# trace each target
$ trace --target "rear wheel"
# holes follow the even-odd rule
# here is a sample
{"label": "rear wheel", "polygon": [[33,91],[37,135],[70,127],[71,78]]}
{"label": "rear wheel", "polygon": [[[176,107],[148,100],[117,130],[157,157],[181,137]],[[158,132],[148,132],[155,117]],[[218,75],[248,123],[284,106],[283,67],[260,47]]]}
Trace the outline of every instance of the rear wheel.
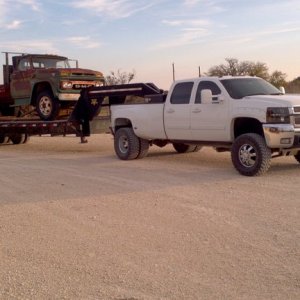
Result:
{"label": "rear wheel", "polygon": [[232,146],[231,156],[233,165],[240,174],[247,176],[255,176],[260,175],[264,173],[268,170],[270,166],[271,154],[271,150],[267,146],[263,137],[257,134],[253,133],[245,134],[238,137],[234,142]]}
{"label": "rear wheel", "polygon": [[180,143],[173,143],[173,146],[175,150],[179,153],[185,153],[194,152],[198,152],[201,148],[201,146],[197,145],[192,145]]}
{"label": "rear wheel", "polygon": [[53,96],[51,92],[47,91],[43,92],[42,92],[38,95],[36,105],[36,109],[38,114],[42,120],[53,120],[58,117],[59,109],[59,103],[57,99]]}
{"label": "rear wheel", "polygon": [[28,135],[25,133],[20,134],[22,133],[18,134],[15,134],[10,136],[10,140],[11,140],[13,144],[22,144],[27,142],[28,140]]}
{"label": "rear wheel", "polygon": [[0,144],[4,144],[8,143],[9,139],[9,137],[5,135],[2,135],[1,133],[0,138]]}
{"label": "rear wheel", "polygon": [[124,127],[117,130],[115,134],[114,141],[114,146],[115,152],[120,159],[125,160],[131,160],[137,158],[140,153],[140,140],[134,133],[133,129],[128,127]]}
{"label": "rear wheel", "polygon": [[143,157],[147,156],[149,148],[149,141],[144,139],[139,138],[140,147],[138,156],[137,157],[138,159],[145,158]]}

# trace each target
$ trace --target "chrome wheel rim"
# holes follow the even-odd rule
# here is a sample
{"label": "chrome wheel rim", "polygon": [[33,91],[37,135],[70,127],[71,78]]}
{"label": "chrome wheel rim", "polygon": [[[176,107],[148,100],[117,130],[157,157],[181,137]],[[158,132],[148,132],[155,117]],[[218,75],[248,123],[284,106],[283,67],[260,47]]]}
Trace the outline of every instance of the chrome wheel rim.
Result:
{"label": "chrome wheel rim", "polygon": [[240,162],[243,166],[248,168],[253,167],[256,161],[257,155],[255,150],[253,146],[249,144],[245,144],[241,146],[239,150],[239,160]]}
{"label": "chrome wheel rim", "polygon": [[43,96],[40,100],[39,105],[39,109],[41,113],[45,116],[49,116],[51,114],[52,108],[52,102],[50,98],[46,96]]}

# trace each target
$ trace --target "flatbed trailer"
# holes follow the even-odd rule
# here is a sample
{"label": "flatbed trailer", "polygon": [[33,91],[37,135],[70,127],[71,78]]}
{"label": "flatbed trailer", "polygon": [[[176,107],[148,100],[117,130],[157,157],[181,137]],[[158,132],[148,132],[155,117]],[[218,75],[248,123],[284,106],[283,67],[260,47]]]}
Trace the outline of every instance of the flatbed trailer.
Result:
{"label": "flatbed trailer", "polygon": [[40,136],[44,135],[57,136],[75,135],[81,138],[82,143],[86,141],[86,137],[90,135],[93,128],[92,133],[99,133],[107,131],[109,128],[109,116],[99,116],[102,107],[102,103],[95,99],[87,98],[82,95],[86,92],[82,91],[81,96],[75,105],[73,110],[67,118],[50,121],[44,121],[35,116],[31,117],[26,116],[22,117],[8,116],[0,117],[0,144],[7,143],[10,141],[15,144],[27,143],[29,136]]}
{"label": "flatbed trailer", "polygon": [[[143,103],[154,102],[161,102],[165,100],[166,95],[164,91],[160,89],[152,83],[135,83],[133,84],[127,84],[107,86],[97,87],[91,87],[82,89],[80,97],[73,109],[68,118],[49,121],[43,121],[36,117],[31,118],[25,117],[0,117],[0,144],[6,143],[10,141],[15,144],[27,143],[29,136],[40,136],[44,135],[57,136],[75,135],[81,138],[82,143],[86,141],[86,137],[91,134],[108,132],[110,123],[109,110],[110,105],[126,103],[126,99],[130,98],[131,101],[142,101]],[[108,110],[107,115],[101,116],[100,112],[105,106]]]}

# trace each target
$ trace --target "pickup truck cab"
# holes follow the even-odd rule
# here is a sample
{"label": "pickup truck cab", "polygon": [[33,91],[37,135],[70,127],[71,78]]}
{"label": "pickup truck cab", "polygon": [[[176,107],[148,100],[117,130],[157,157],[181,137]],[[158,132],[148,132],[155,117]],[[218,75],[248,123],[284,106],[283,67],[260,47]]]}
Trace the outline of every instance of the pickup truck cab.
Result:
{"label": "pickup truck cab", "polygon": [[169,92],[161,95],[159,104],[158,97],[144,96],[144,103],[138,104],[125,104],[111,105],[111,123],[115,141],[114,145],[117,156],[123,160],[140,158],[146,156],[150,145],[164,146],[171,142],[178,153],[198,151],[202,145],[212,146],[218,151],[231,151],[232,163],[239,173],[248,176],[260,175],[269,169],[271,158],[284,155],[294,155],[297,161],[300,162],[300,95],[285,95],[275,87],[263,79],[256,77],[235,77],[204,77],[175,81],[172,85]]}

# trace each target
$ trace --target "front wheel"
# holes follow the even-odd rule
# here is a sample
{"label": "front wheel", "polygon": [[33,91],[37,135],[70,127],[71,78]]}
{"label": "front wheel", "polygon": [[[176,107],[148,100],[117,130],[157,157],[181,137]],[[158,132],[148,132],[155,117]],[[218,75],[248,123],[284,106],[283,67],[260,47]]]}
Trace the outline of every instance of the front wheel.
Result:
{"label": "front wheel", "polygon": [[238,137],[234,142],[232,146],[231,155],[232,162],[237,171],[241,174],[247,176],[254,176],[261,175],[267,171],[270,166],[271,154],[271,150],[267,146],[263,137],[257,134],[253,133],[245,134]]}
{"label": "front wheel", "polygon": [[53,120],[57,118],[59,111],[59,103],[57,99],[48,91],[46,91],[40,93],[37,98],[36,105],[36,109],[38,114],[42,120]]}
{"label": "front wheel", "polygon": [[298,163],[299,162],[300,164],[300,152],[299,150],[295,156],[294,154],[294,156]]}
{"label": "front wheel", "polygon": [[135,134],[132,128],[127,127],[123,127],[123,128],[118,129],[115,134],[114,141],[114,146],[115,152],[120,159],[123,160],[129,160],[136,159],[138,156],[140,152],[140,141],[138,137]]}

